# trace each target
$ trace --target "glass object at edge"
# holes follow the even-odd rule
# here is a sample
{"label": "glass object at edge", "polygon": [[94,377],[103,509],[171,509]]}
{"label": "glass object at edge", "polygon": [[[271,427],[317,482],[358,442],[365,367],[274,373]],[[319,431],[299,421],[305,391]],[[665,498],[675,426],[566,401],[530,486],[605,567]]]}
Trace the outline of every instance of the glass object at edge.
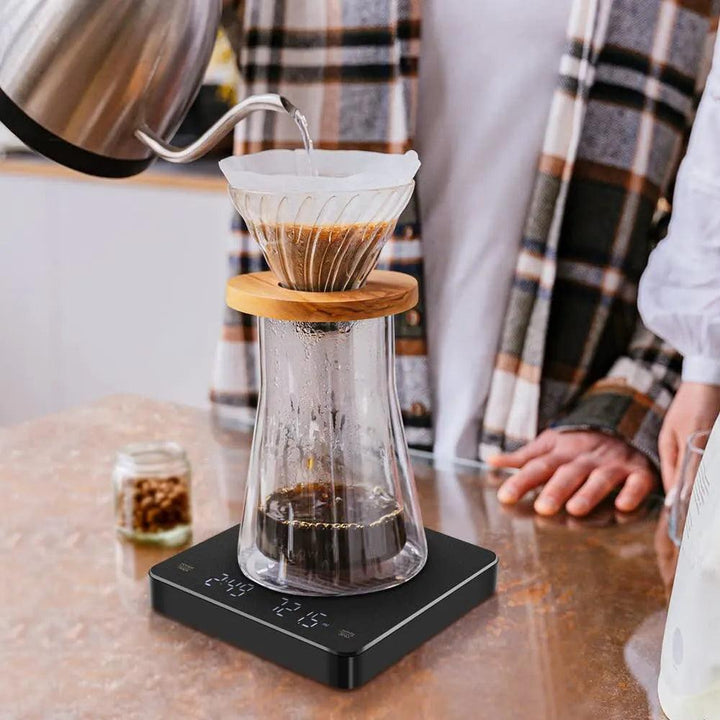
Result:
{"label": "glass object at edge", "polygon": [[348,595],[366,593],[393,587],[412,578],[424,565],[428,551],[395,387],[393,317],[348,322],[312,323],[258,319],[260,348],[261,386],[238,550],[239,565],[247,576],[269,589],[300,595]]}
{"label": "glass object at edge", "polygon": [[668,535],[676,546],[680,547],[696,477],[711,430],[702,430],[691,434],[687,440],[681,468],[670,512],[668,527]]}

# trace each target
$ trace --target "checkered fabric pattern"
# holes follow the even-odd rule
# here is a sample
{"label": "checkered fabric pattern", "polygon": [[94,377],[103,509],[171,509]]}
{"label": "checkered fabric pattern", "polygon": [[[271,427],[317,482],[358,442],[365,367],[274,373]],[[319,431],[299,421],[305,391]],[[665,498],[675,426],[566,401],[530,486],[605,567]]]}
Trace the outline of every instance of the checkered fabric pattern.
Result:
{"label": "checkered fabric pattern", "polygon": [[549,424],[565,429],[592,428],[619,435],[657,461],[657,436],[666,410],[680,381],[681,357],[641,325],[636,308],[637,285],[651,249],[655,209],[674,178],[707,71],[718,13],[712,2],[694,0],[583,0],[574,4],[567,45],[545,139],[534,195],[522,242],[513,289],[484,420],[482,452],[520,446]]}
{"label": "checkered fabric pattern", "polygon": [[[637,283],[648,256],[655,207],[672,182],[708,66],[717,14],[714,0],[574,0],[558,85],[551,111],[486,410],[481,441],[482,452],[519,446],[549,424],[570,428],[591,427],[619,434],[655,459],[658,428],[679,379],[680,357],[639,325],[635,302]],[[239,58],[242,81],[240,96],[263,92],[281,92],[304,111],[318,147],[368,149],[399,153],[412,146],[417,99],[417,72],[420,49],[420,0],[225,0],[224,22]],[[252,422],[258,387],[255,319],[228,310],[217,357],[212,398],[222,411]],[[431,405],[424,328],[423,300],[417,308],[396,319],[398,389],[410,445],[431,447]],[[289,119],[270,113],[252,116],[237,128],[236,153],[300,145],[296,129]],[[382,254],[382,265],[413,274],[423,286],[421,231],[414,199]],[[236,216],[230,258],[230,274],[265,269],[261,253]]]}
{"label": "checkered fabric pattern", "polygon": [[[238,57],[242,80],[239,97],[272,91],[284,95],[305,113],[316,147],[330,149],[360,149],[385,152],[403,152],[412,147],[416,106],[420,21],[420,0],[367,0],[346,3],[329,0],[230,0],[225,3],[224,24]],[[416,201],[412,198],[381,255],[379,267],[411,273],[420,283],[420,303],[416,308],[395,318],[397,388],[409,444],[428,449],[432,446],[431,402],[424,325],[422,248]],[[224,416],[252,422],[258,389],[256,329],[255,318],[228,309],[216,358],[211,398]],[[273,148],[302,146],[294,122],[276,113],[254,114],[236,128],[236,154],[241,154]],[[235,216],[230,251],[230,275],[266,269],[259,247],[250,237],[242,218]]]}

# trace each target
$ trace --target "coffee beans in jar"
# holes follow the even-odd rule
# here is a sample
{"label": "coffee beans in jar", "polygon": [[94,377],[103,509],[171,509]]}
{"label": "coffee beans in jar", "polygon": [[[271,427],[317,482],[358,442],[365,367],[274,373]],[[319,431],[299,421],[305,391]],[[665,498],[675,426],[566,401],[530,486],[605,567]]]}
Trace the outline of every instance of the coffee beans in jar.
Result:
{"label": "coffee beans in jar", "polygon": [[174,546],[186,543],[191,537],[190,467],[184,451],[180,445],[170,442],[134,443],[121,449],[117,454],[113,476],[114,483],[116,527],[119,534],[131,540]]}

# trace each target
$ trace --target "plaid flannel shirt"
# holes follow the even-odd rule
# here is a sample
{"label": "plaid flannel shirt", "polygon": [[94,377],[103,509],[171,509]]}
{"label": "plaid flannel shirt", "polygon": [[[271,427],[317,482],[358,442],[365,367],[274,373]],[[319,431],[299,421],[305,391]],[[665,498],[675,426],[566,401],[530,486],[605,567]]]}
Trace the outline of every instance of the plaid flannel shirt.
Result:
{"label": "plaid flannel shirt", "polygon": [[[638,280],[649,255],[656,205],[671,186],[709,64],[717,18],[716,0],[573,0],[567,42],[545,136],[487,404],[480,442],[482,453],[523,445],[545,427],[592,428],[619,435],[657,461],[657,433],[679,380],[680,356],[641,326],[635,304]],[[380,3],[303,0],[225,0],[224,21],[238,57],[242,80],[240,95],[280,91],[305,112],[318,147],[402,152],[412,146],[417,102],[417,74],[420,51],[420,0],[390,0]],[[424,298],[418,307],[396,319],[398,389],[409,444],[426,448],[432,445],[432,407],[425,339]],[[251,421],[258,388],[255,319],[228,309],[216,360],[212,399],[223,411]],[[413,274],[423,287],[421,228],[415,200],[409,205],[381,256],[381,265]],[[252,116],[236,129],[236,153],[270,148],[300,146],[296,130],[290,120],[271,113]],[[231,275],[264,268],[261,252],[237,217],[230,259]]]}

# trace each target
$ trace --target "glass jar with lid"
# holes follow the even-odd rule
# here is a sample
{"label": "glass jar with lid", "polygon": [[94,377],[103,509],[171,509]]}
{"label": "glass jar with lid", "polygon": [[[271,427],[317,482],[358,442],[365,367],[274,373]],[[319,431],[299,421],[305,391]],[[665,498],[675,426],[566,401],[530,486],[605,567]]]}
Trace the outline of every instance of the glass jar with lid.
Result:
{"label": "glass jar with lid", "polygon": [[179,444],[172,442],[147,442],[127,445],[118,451],[113,472],[116,526],[119,535],[132,541],[155,543],[171,546],[182,545],[191,539],[191,504],[190,497],[191,471],[185,452]]}

